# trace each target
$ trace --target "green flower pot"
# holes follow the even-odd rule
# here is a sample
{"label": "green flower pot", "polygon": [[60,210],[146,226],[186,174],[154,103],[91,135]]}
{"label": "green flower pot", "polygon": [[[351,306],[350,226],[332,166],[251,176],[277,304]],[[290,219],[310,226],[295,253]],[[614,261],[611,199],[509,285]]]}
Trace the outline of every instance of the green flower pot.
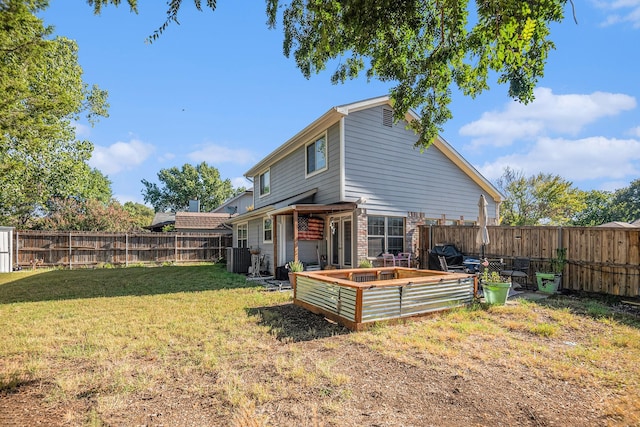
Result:
{"label": "green flower pot", "polygon": [[485,302],[489,304],[500,304],[504,305],[506,303],[511,286],[511,282],[491,282],[487,283],[483,283],[482,285]]}
{"label": "green flower pot", "polygon": [[536,272],[536,279],[537,283],[538,291],[545,293],[552,294],[557,292],[560,284],[561,276],[560,274],[548,273]]}

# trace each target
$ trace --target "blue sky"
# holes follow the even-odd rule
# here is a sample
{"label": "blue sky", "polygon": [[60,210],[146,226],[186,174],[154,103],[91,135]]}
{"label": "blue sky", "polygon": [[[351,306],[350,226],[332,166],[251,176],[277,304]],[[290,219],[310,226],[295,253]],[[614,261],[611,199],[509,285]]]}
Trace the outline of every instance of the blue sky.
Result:
{"label": "blue sky", "polygon": [[[198,12],[190,0],[185,0],[178,25],[173,25],[153,44],[145,44],[145,38],[165,20],[166,2],[141,0],[137,16],[125,6],[107,8],[98,17],[84,0],[51,0],[51,6],[39,15],[61,35],[77,41],[86,84],[96,84],[109,92],[110,116],[91,127],[78,123],[78,136],[96,144],[91,163],[109,177],[115,197],[122,203],[130,200],[143,203],[141,179],[157,182],[157,174],[161,169],[206,161],[237,186],[249,184],[242,177],[251,166],[334,106],[387,94],[392,83],[367,82],[365,76],[338,86],[330,84],[331,69],[305,80],[292,61],[282,55],[282,29],[268,30],[264,2],[219,1],[217,10]],[[441,135],[488,179],[495,182],[506,166],[523,171],[527,176],[541,172],[560,175],[582,189],[616,190],[640,177],[640,71],[640,0],[594,1],[575,2],[578,24],[573,23],[571,5],[567,4],[565,21],[551,29],[556,48],[550,55],[544,78],[538,84],[535,102],[525,106],[508,99],[506,86],[490,81],[491,90],[474,99],[454,93],[452,108],[454,119],[447,123]]]}

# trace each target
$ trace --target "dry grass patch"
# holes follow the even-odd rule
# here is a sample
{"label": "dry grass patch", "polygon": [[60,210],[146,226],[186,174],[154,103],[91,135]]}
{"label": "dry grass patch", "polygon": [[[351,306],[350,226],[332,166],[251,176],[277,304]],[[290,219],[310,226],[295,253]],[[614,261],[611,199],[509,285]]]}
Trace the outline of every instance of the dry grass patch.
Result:
{"label": "dry grass patch", "polygon": [[335,426],[384,425],[558,425],[632,425],[638,421],[637,397],[640,393],[640,321],[631,314],[620,314],[609,302],[559,296],[540,303],[524,301],[499,307],[475,305],[395,325],[381,324],[366,332],[354,333],[291,304],[290,293],[266,292],[238,276],[227,273],[222,266],[200,266],[71,271],[48,271],[0,275],[0,324],[7,325],[0,346],[0,425],[11,423],[2,414],[16,415],[27,424],[68,425],[245,425],[314,425]]}

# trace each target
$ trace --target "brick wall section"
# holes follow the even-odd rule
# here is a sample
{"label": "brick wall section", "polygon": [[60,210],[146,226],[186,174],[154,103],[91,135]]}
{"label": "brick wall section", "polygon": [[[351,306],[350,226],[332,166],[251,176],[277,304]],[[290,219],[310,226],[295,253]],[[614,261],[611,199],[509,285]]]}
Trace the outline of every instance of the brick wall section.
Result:
{"label": "brick wall section", "polygon": [[368,257],[368,223],[366,209],[360,208],[356,210],[357,234],[357,249],[356,266],[360,260]]}
{"label": "brick wall section", "polygon": [[[406,219],[405,232],[406,232],[405,241],[406,250],[412,254],[412,259],[415,260],[419,256],[420,250],[420,230],[418,226],[425,225],[424,213],[409,212]],[[419,267],[415,261],[411,263],[413,267]]]}

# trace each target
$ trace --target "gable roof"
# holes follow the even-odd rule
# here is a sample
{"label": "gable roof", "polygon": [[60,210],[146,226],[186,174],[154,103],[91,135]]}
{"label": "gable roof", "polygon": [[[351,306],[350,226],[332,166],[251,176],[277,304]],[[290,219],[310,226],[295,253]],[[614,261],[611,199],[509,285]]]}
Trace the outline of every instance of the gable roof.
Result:
{"label": "gable roof", "polygon": [[177,212],[175,215],[175,229],[180,230],[227,230],[229,229],[222,224],[230,218],[229,213],[215,213],[193,212]]}
{"label": "gable roof", "polygon": [[[329,110],[290,139],[277,148],[246,172],[244,176],[250,178],[262,173],[273,164],[289,155],[297,149],[305,144],[312,138],[351,113],[383,105],[393,107],[391,98],[387,95],[334,107]],[[498,203],[502,201],[502,195],[497,188],[483,176],[446,141],[439,135],[434,141],[432,145],[442,152],[445,156],[457,166]],[[408,122],[421,118],[413,110],[409,110],[404,119]]]}

